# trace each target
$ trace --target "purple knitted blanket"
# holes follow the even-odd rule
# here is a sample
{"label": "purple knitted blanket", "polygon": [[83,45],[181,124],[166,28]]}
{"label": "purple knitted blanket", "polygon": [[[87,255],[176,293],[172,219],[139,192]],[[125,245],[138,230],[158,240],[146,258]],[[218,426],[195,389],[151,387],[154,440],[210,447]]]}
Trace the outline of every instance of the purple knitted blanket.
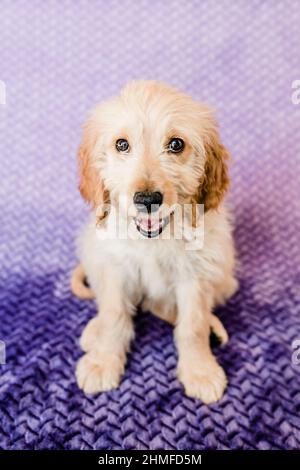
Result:
{"label": "purple knitted blanket", "polygon": [[[291,86],[300,76],[300,7],[298,1],[166,0],[107,0],[62,0],[0,0],[0,238],[0,340],[2,363],[6,346],[6,364],[0,366],[0,447],[10,449],[292,449],[300,447],[300,366],[292,361],[292,342],[300,337],[300,261],[299,244],[300,222],[300,94]],[[232,338],[224,350],[216,347],[215,351],[229,378],[229,386],[223,399],[212,407],[185,397],[175,374],[176,358],[171,327],[147,313],[139,313],[136,319],[137,334],[121,386],[117,390],[88,398],[76,386],[74,368],[80,353],[78,339],[84,326],[96,311],[94,303],[75,299],[69,288],[70,272],[76,264],[74,242],[87,211],[77,191],[76,162],[75,155],[81,134],[80,126],[92,105],[115,93],[131,78],[159,79],[179,87],[216,108],[223,139],[235,159],[231,171],[233,183],[229,199],[235,214],[241,290],[218,313]]]}

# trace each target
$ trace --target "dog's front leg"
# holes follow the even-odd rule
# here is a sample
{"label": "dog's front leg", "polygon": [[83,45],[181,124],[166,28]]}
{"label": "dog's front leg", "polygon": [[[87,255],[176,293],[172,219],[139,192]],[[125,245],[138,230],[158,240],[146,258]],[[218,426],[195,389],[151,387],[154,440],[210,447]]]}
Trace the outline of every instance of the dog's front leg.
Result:
{"label": "dog's front leg", "polygon": [[97,293],[97,298],[100,309],[100,313],[88,323],[81,337],[81,344],[87,352],[78,363],[76,371],[77,380],[79,387],[83,389],[85,393],[95,393],[112,389],[118,386],[126,364],[126,356],[129,349],[130,343],[134,335],[132,315],[134,309],[126,295],[121,273],[116,269],[110,266],[103,270],[101,278],[101,284]]}
{"label": "dog's front leg", "polygon": [[178,377],[184,386],[186,394],[189,396],[201,399],[204,403],[212,403],[218,401],[222,396],[227,383],[225,374],[223,370],[218,364],[210,348],[209,340],[210,332],[210,315],[211,303],[209,297],[208,292],[202,292],[198,281],[181,282],[177,289],[178,319],[175,331],[175,339],[178,350],[179,357],[178,364]]}

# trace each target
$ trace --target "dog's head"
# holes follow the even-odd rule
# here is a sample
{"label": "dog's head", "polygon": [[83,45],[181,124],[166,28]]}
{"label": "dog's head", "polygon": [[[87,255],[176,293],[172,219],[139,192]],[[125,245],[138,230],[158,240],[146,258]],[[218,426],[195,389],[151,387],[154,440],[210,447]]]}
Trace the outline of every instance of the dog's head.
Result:
{"label": "dog's head", "polygon": [[141,234],[147,237],[156,237],[169,222],[175,204],[204,204],[204,211],[215,210],[219,206],[229,186],[229,181],[226,163],[228,153],[220,141],[218,130],[211,110],[204,105],[196,102],[189,96],[161,83],[149,81],[135,81],[128,84],[122,91],[119,97],[99,105],[94,111],[85,126],[83,139],[79,150],[80,190],[83,197],[104,217],[106,213],[102,209],[106,203],[115,204],[122,199],[132,206],[129,212]]}

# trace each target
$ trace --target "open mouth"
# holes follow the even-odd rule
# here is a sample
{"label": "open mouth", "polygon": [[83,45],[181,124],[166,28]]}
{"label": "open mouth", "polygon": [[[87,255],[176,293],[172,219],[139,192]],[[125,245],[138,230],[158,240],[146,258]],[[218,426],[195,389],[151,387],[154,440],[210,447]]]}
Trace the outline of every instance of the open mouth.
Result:
{"label": "open mouth", "polygon": [[167,216],[163,218],[141,217],[134,218],[137,229],[144,237],[149,238],[153,238],[158,237],[170,221],[170,216]]}

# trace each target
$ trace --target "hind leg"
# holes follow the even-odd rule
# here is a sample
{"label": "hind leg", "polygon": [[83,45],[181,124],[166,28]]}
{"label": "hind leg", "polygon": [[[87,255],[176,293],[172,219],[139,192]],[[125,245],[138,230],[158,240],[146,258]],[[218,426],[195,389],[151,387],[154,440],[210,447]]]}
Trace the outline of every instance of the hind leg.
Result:
{"label": "hind leg", "polygon": [[[176,306],[167,306],[162,302],[156,302],[147,300],[142,303],[142,309],[150,312],[159,318],[165,321],[173,326],[175,326],[177,318],[177,310]],[[210,320],[209,318],[210,327],[215,335],[219,338],[222,346],[226,344],[229,338],[226,330],[219,318],[213,314],[210,314]]]}
{"label": "hind leg", "polygon": [[169,323],[173,326],[176,324],[177,314],[177,312],[176,305],[173,304],[171,305],[166,302],[161,301],[155,301],[148,299],[147,299],[142,302],[142,309],[146,311],[149,311],[156,316],[161,319]]}
{"label": "hind leg", "polygon": [[227,343],[229,339],[228,334],[224,326],[217,316],[211,313],[210,318],[210,327],[215,335],[219,338],[220,341],[222,346],[226,344]]}
{"label": "hind leg", "polygon": [[234,295],[238,289],[239,285],[238,281],[237,280],[234,276],[230,275],[228,278],[223,281],[220,285],[216,286],[214,296],[214,305],[216,306],[220,305],[224,305],[228,299]]}
{"label": "hind leg", "polygon": [[85,284],[86,278],[86,277],[85,273],[81,264],[78,264],[77,266],[72,273],[70,287],[71,285],[71,290],[78,298],[83,299],[94,299],[95,297],[94,293],[93,293],[92,289]]}

